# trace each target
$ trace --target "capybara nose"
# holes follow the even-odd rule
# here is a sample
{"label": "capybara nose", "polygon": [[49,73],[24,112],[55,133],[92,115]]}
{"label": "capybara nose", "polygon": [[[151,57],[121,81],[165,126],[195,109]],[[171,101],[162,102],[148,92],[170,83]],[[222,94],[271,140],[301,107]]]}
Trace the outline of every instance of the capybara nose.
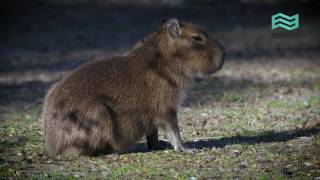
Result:
{"label": "capybara nose", "polygon": [[218,70],[220,70],[223,66],[225,59],[225,52],[222,52],[222,53],[219,66],[218,65]]}

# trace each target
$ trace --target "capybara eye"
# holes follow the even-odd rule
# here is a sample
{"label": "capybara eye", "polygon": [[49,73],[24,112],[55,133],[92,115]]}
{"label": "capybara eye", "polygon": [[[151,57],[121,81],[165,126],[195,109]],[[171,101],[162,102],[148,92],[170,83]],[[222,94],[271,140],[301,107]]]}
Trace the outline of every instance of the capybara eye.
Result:
{"label": "capybara eye", "polygon": [[197,35],[193,35],[195,36],[192,36],[192,38],[194,41],[201,42],[204,40],[201,36]]}

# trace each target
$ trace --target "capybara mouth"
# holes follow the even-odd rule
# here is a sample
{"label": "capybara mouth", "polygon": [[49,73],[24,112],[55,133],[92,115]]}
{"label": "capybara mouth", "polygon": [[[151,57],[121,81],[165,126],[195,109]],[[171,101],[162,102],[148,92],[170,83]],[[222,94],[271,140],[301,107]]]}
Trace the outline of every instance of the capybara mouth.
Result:
{"label": "capybara mouth", "polygon": [[215,73],[220,70],[222,69],[225,59],[225,54],[226,53],[222,52],[219,58],[219,62],[218,60],[219,63],[216,63],[209,65],[208,69],[208,73],[209,75]]}

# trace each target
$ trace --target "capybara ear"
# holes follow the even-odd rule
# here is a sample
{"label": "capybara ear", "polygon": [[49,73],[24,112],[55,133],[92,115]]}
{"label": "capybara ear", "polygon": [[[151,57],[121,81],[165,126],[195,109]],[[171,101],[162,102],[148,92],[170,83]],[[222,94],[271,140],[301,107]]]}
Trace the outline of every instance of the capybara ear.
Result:
{"label": "capybara ear", "polygon": [[162,20],[162,25],[165,26],[165,27],[168,31],[170,33],[171,37],[175,39],[179,36],[180,36],[181,32],[181,31],[178,20],[174,18],[166,18]]}

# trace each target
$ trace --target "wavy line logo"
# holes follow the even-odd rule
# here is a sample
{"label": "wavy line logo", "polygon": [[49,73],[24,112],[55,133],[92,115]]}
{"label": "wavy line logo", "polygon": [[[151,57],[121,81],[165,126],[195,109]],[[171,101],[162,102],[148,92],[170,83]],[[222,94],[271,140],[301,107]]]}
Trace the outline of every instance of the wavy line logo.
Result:
{"label": "wavy line logo", "polygon": [[278,13],[272,16],[272,29],[275,29],[280,27],[290,31],[299,27],[299,14],[297,14],[292,16],[288,16],[282,13]]}

